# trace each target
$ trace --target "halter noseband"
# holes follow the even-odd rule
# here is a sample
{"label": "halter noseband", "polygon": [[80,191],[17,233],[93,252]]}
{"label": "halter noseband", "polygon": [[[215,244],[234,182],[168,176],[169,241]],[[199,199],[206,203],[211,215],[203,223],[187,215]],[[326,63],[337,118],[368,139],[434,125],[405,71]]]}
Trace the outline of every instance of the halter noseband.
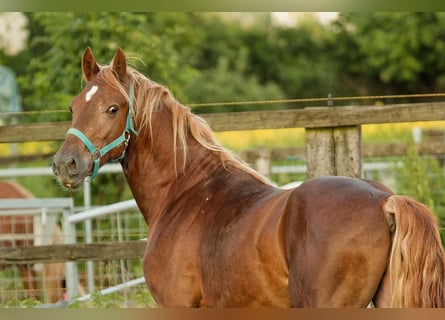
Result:
{"label": "halter noseband", "polygon": [[129,110],[127,116],[125,129],[121,135],[111,142],[105,146],[99,149],[96,148],[91,141],[87,136],[77,129],[71,128],[67,131],[66,135],[70,134],[75,136],[82,141],[90,152],[93,157],[94,166],[92,176],[91,174],[91,179],[94,179],[97,175],[99,170],[101,157],[105,155],[113,149],[123,144],[124,145],[124,149],[120,157],[114,160],[120,160],[124,158],[127,146],[130,139],[130,134],[133,133],[136,137],[138,133],[136,129],[135,131],[133,120],[133,110],[134,90],[131,84],[129,92]]}

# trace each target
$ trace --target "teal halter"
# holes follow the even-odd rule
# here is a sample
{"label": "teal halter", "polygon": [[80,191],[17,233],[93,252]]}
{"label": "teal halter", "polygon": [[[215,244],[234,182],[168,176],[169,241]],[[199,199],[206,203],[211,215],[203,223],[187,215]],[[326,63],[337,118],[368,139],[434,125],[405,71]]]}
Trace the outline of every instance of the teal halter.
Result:
{"label": "teal halter", "polygon": [[127,146],[130,138],[130,134],[133,133],[136,137],[138,133],[136,129],[135,131],[133,120],[133,112],[134,90],[131,84],[129,94],[129,110],[127,116],[125,129],[121,135],[107,145],[102,148],[98,149],[94,146],[90,139],[87,136],[77,129],[71,128],[67,131],[66,135],[70,134],[75,136],[83,142],[92,155],[94,164],[93,172],[91,176],[91,180],[97,176],[100,166],[100,162],[101,158],[113,149],[121,145],[124,145],[124,150],[120,157],[114,160],[120,160],[124,158]]}

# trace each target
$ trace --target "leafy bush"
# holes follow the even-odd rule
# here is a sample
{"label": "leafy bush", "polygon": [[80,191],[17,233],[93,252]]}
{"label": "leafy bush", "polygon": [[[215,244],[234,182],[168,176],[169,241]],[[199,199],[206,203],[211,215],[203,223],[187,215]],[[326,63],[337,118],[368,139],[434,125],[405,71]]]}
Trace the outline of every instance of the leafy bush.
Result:
{"label": "leafy bush", "polygon": [[412,141],[407,150],[407,156],[403,161],[404,165],[396,170],[397,193],[408,195],[425,204],[435,213],[439,220],[442,227],[441,230],[443,240],[445,236],[445,206],[445,173],[444,169],[440,167],[436,158],[429,156],[419,156],[418,148]]}

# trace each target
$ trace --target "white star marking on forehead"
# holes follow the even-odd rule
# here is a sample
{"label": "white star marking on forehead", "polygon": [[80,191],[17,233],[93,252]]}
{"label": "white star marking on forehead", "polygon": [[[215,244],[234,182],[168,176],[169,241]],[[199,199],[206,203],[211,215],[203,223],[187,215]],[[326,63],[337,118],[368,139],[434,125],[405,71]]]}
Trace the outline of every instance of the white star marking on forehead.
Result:
{"label": "white star marking on forehead", "polygon": [[85,98],[86,102],[89,102],[93,96],[97,91],[98,90],[98,86],[92,86],[92,88],[86,93]]}

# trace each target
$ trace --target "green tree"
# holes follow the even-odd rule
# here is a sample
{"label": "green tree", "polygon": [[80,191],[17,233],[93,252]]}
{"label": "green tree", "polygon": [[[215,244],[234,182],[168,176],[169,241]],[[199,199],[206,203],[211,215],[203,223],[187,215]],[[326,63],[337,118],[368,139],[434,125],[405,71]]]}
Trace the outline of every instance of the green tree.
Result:
{"label": "green tree", "polygon": [[336,94],[338,85],[336,77],[336,62],[331,60],[329,36],[330,37],[329,29],[314,20],[300,22],[295,28],[258,25],[245,32],[243,36],[244,41],[250,44],[249,61],[251,67],[259,76],[262,82],[273,81],[280,86],[289,98],[326,97],[329,93]]}
{"label": "green tree", "polygon": [[385,13],[343,13],[334,24],[335,35],[334,40],[336,44],[333,54],[334,59],[339,63],[339,70],[343,71],[350,84],[354,81],[363,87],[355,89],[365,94],[370,93],[390,94],[441,91],[445,90],[445,58],[443,54],[445,46],[445,14],[433,12],[414,13],[389,12]]}

